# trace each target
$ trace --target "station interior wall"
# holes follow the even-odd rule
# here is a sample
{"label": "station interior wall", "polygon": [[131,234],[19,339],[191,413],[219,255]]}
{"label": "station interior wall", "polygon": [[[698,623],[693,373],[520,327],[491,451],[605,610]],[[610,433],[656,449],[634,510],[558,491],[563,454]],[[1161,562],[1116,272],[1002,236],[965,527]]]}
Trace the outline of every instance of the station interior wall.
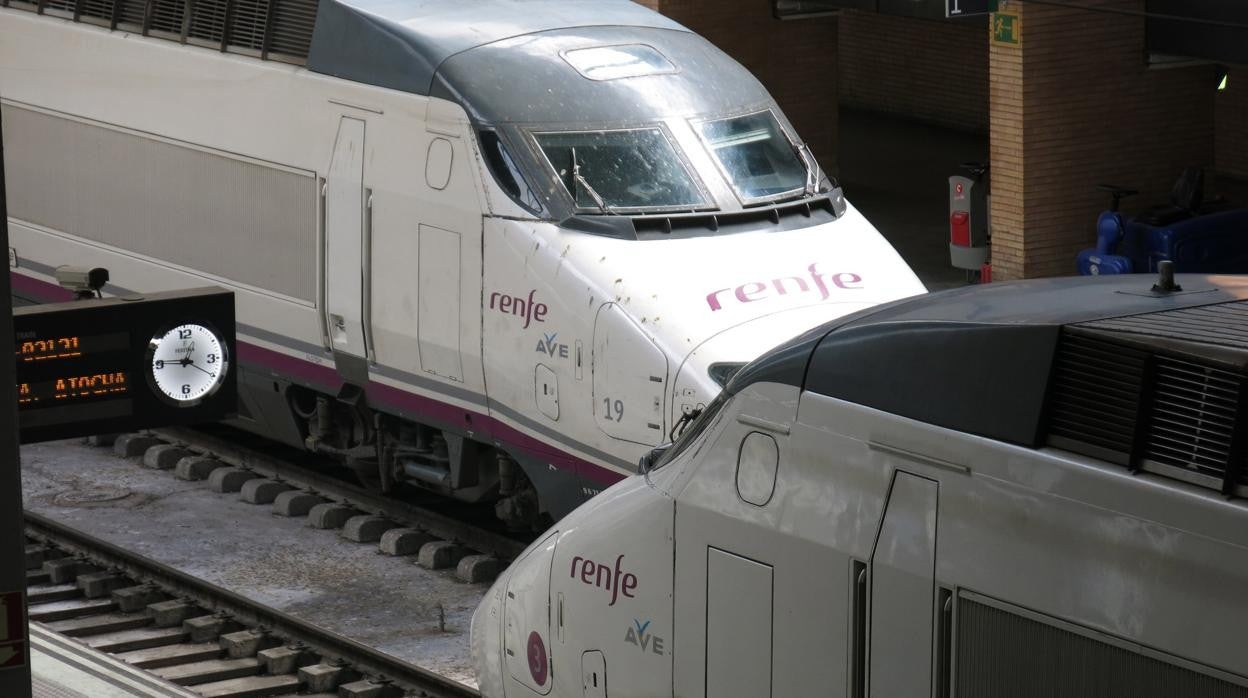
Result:
{"label": "station interior wall", "polygon": [[838,74],[839,104],[843,107],[887,114],[966,131],[988,133],[988,81],[987,20],[982,17],[950,21],[920,19],[846,10],[840,15],[838,31]]}
{"label": "station interior wall", "polygon": [[[1185,166],[1205,167],[1207,196],[1220,195],[1248,207],[1248,66],[1231,66],[1227,90],[1217,92],[1217,68],[1211,64],[1177,68],[1149,68],[1146,61],[1145,22],[1141,17],[1006,0],[1000,9],[1020,16],[1022,41],[1020,47],[991,44],[986,19],[928,20],[847,10],[830,17],[776,20],[766,0],[642,0],[645,4],[691,27],[741,61],[766,84],[828,171],[837,172],[839,108],[883,114],[987,136],[992,164],[993,278],[1004,279],[1072,274],[1077,251],[1095,244],[1095,219],[1110,200],[1096,185],[1109,183],[1140,190],[1140,195],[1123,203],[1127,214],[1164,202]],[[1086,5],[1143,12],[1146,0],[1086,0]]]}
{"label": "station interior wall", "polygon": [[[1007,279],[1071,274],[1078,250],[1094,245],[1094,223],[1098,212],[1108,207],[1109,197],[1096,186],[1106,182],[1139,190],[1141,194],[1123,203],[1127,213],[1168,201],[1171,189],[1185,166],[1200,166],[1212,175],[1215,149],[1214,109],[1217,81],[1213,65],[1166,69],[1148,68],[1145,58],[1145,20],[1141,17],[1014,1],[1004,4],[1021,19],[1021,46],[990,45],[991,158],[993,165],[993,278]],[[1144,0],[1088,0],[1091,5],[1143,12]]]}

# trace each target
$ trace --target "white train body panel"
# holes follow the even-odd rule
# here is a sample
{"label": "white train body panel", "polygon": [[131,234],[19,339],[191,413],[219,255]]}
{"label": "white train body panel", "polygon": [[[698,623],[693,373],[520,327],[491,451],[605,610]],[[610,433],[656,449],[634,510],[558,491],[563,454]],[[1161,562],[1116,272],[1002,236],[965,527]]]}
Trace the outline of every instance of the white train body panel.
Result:
{"label": "white train body panel", "polygon": [[[483,696],[623,696],[1242,695],[1248,691],[1248,660],[1238,648],[1248,607],[1242,592],[1248,576],[1248,483],[1226,459],[1222,476],[1210,477],[1212,459],[1197,467],[1162,463],[1157,446],[1141,444],[1140,473],[1086,454],[1105,447],[1069,441],[1064,449],[1043,445],[1066,427],[1053,420],[1072,396],[1106,407],[1117,397],[1085,372],[1083,385],[1049,389],[1050,356],[1057,372],[1081,355],[1075,343],[1092,335],[1118,347],[1123,366],[1134,365],[1131,350],[1147,351],[1161,367],[1176,357],[1244,384],[1248,347],[1243,338],[1248,279],[1189,276],[1180,283],[1203,297],[1169,298],[1144,294],[1152,280],[1023,284],[896,304],[803,343],[794,341],[743,370],[722,401],[653,471],[624,480],[564,518],[541,539],[545,557],[530,552],[499,578],[473,618],[473,650]],[[496,620],[508,607],[547,608],[552,626],[541,638],[545,667],[503,669],[512,638]],[[977,370],[952,364],[944,377],[903,363],[938,365],[985,343],[997,369],[1017,371],[1017,383],[988,390],[962,380]],[[863,365],[864,385],[896,381],[890,390],[851,399],[829,395],[858,364],[837,368],[838,360],[888,354],[877,365]],[[1142,409],[1169,416],[1176,384],[1163,368]],[[512,578],[535,564],[550,568],[549,588],[508,595]],[[1152,418],[1152,434],[1182,440],[1184,424]],[[592,692],[582,669],[587,657],[605,682],[603,692]],[[1008,443],[1011,425],[1035,429],[1034,444]],[[1244,407],[1216,400],[1203,406],[1227,418]],[[1016,355],[998,355],[1014,331],[1026,336]],[[1213,450],[1207,431],[1190,433]],[[922,380],[934,391],[908,394]]]}
{"label": "white train body panel", "polygon": [[[525,210],[492,176],[479,139],[480,119],[448,99],[332,77],[311,70],[11,9],[0,9],[0,98],[3,102],[15,284],[20,295],[53,298],[51,268],[63,264],[107,267],[116,293],[158,291],[213,282],[236,291],[241,356],[253,392],[291,383],[333,397],[351,383],[366,391],[368,407],[515,455],[556,516],[631,471],[639,455],[664,442],[680,416],[708,402],[721,386],[707,371],[715,364],[742,365],[776,342],[835,316],[925,290],[899,256],[852,206],[810,224],[759,224],[756,231],[622,238],[570,229]],[[653,117],[654,129],[676,147],[706,205],[744,211],[695,129],[702,112]],[[541,195],[554,198],[563,186],[555,173],[526,171]],[[573,218],[624,219],[578,209]]]}
{"label": "white train body panel", "polygon": [[[558,378],[559,411],[556,418],[538,411],[546,428],[581,437],[588,447],[609,453],[663,444],[674,420],[683,412],[703,405],[718,389],[705,372],[715,362],[744,362],[766,350],[776,337],[793,336],[822,320],[895,298],[900,260],[874,229],[853,210],[842,219],[823,227],[768,234],[662,241],[618,240],[511,221],[487,221],[483,321],[486,373],[491,401],[533,411],[535,366],[548,366]],[[515,315],[498,308],[506,296],[543,304],[547,309],[540,319]],[[623,346],[599,342],[610,323],[637,340]],[[734,293],[746,283],[766,287],[743,304]],[[714,339],[730,332],[734,341],[719,347]],[[836,268],[837,260],[861,260],[847,269]],[[752,330],[760,318],[767,324]]]}

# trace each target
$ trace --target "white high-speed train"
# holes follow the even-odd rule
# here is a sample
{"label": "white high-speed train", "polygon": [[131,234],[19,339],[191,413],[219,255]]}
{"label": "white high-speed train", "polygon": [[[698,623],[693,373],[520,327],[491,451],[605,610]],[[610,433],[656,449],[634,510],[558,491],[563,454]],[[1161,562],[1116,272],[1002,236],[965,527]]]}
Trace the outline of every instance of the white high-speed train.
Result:
{"label": "white high-speed train", "polygon": [[213,282],[236,291],[242,418],[253,430],[339,457],[385,489],[405,481],[467,501],[496,501],[500,516],[519,525],[544,525],[631,470],[639,455],[663,441],[684,415],[713,397],[731,372],[778,341],[829,318],[925,290],[909,268],[821,171],[767,92],[746,70],[688,29],[625,0],[109,0],[11,0],[0,11],[0,76],[15,293],[33,299],[54,299],[53,268],[65,264],[107,267],[114,283],[106,292],[156,291]]}
{"label": "white high-speed train", "polygon": [[473,617],[472,645],[481,691],[489,698],[679,696],[762,698],[772,696],[1171,698],[1248,696],[1248,654],[1244,650],[1248,605],[1248,277],[1179,277],[1182,292],[1151,293],[1151,279],[1129,276],[998,284],[904,300],[827,324],[779,347],[743,369],[673,446],[647,463],[648,471],[617,484],[558,522],[500,576]]}

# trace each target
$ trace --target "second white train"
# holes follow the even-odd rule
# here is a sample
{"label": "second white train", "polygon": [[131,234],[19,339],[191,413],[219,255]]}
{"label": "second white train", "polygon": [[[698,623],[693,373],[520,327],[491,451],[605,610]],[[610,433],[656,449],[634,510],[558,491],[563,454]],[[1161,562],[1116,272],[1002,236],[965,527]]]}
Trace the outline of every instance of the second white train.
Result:
{"label": "second white train", "polygon": [[979,698],[1243,698],[1248,695],[1248,655],[1242,649],[1248,598],[1248,277],[1179,277],[1182,293],[1151,292],[1152,279],[1124,276],[996,284],[908,299],[827,324],[781,346],[742,370],[700,418],[644,473],[621,482],[561,520],[500,576],[473,617],[472,642],[480,687],[486,698],[764,697]]}

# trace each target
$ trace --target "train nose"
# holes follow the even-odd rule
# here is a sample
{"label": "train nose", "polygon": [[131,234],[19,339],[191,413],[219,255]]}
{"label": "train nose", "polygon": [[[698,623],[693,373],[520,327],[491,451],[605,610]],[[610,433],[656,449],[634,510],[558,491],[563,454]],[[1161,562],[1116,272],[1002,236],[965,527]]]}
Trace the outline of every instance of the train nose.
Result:
{"label": "train nose", "polygon": [[551,636],[550,601],[550,577],[558,531],[551,530],[544,538],[530,546],[497,580],[474,614],[470,630],[473,659],[481,691],[484,696],[504,696],[505,686],[523,686],[512,690],[528,690],[541,695],[549,693],[555,678],[548,651]]}
{"label": "train nose", "polygon": [[470,631],[471,652],[479,689],[482,695],[487,697],[504,695],[502,662],[503,600],[507,582],[507,573],[499,576],[472,616]]}

